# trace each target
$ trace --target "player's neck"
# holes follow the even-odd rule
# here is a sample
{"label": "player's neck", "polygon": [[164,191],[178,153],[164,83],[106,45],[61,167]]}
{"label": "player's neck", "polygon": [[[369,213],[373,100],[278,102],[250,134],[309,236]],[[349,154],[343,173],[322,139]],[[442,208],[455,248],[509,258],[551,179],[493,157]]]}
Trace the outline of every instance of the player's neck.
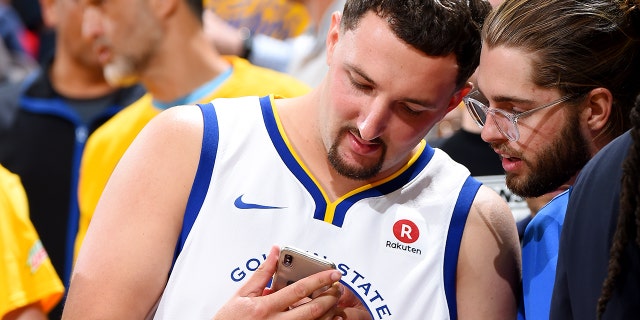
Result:
{"label": "player's neck", "polygon": [[412,156],[422,148],[418,146],[407,156],[406,160],[382,169],[379,173],[367,180],[357,180],[338,173],[328,160],[328,152],[320,133],[322,124],[317,117],[318,111],[316,110],[319,99],[316,90],[309,94],[298,98],[276,100],[278,115],[284,129],[286,137],[290,143],[291,147],[304,166],[326,194],[330,201],[334,201],[361,187],[384,179],[394,174],[403,168]]}

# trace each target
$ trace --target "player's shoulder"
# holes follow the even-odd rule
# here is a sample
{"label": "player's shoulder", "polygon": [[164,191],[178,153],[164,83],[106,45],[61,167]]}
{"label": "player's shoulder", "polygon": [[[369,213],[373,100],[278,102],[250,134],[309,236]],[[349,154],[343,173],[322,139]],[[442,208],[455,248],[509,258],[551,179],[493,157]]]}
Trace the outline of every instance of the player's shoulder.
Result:
{"label": "player's shoulder", "polygon": [[502,230],[505,232],[511,232],[515,227],[515,220],[508,204],[499,194],[489,187],[483,185],[480,187],[474,200],[469,215],[468,222],[478,224],[493,228],[497,231]]}
{"label": "player's shoulder", "polygon": [[486,186],[481,186],[472,205],[465,227],[461,248],[467,257],[466,263],[472,263],[481,257],[492,257],[496,259],[492,264],[507,266],[512,266],[516,271],[520,262],[520,244],[515,220],[511,211],[505,200],[501,197],[492,189]]}
{"label": "player's shoulder", "polygon": [[149,122],[154,124],[152,125],[168,128],[174,128],[177,130],[186,131],[190,128],[201,128],[203,125],[202,107],[195,105],[180,105],[162,111]]}

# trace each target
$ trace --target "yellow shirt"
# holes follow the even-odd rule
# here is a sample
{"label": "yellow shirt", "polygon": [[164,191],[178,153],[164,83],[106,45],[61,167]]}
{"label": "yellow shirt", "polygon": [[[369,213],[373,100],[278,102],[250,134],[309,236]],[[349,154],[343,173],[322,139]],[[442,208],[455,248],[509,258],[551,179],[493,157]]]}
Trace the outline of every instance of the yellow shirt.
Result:
{"label": "yellow shirt", "polygon": [[[78,234],[76,238],[74,260],[78,253],[99,199],[111,174],[115,168],[118,162],[137,135],[148,122],[161,111],[153,106],[151,94],[147,94],[123,110],[122,110],[94,132],[88,139],[84,150],[80,172],[78,192],[80,213]],[[293,97],[307,93],[310,89],[307,85],[286,74],[253,65],[246,60],[235,57],[225,57],[232,63],[233,71],[229,77],[204,99],[193,103],[208,102],[216,98],[227,98],[247,96],[262,96],[270,94],[286,97]]]}
{"label": "yellow shirt", "polygon": [[64,292],[64,288],[29,218],[29,209],[26,195],[18,176],[10,172],[0,165],[0,255],[3,260],[0,264],[0,319],[11,311],[38,302],[43,312],[49,312],[60,300]]}

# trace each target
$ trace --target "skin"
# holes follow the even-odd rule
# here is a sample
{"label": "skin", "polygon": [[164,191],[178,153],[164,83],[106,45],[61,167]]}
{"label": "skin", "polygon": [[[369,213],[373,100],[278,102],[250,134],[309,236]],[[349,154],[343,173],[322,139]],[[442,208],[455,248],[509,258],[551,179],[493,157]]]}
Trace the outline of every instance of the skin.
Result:
{"label": "skin", "polygon": [[[328,47],[327,61],[330,69],[324,82],[310,94],[302,97],[278,102],[286,131],[299,154],[315,176],[319,178],[332,201],[367,182],[376,181],[389,175],[403,166],[413,153],[416,147],[431,127],[455,107],[468,87],[457,92],[455,87],[456,65],[454,56],[430,58],[400,41],[385,28],[374,28],[364,24],[354,32],[346,32],[340,43],[339,16],[334,15],[327,41]],[[327,154],[332,145],[336,145],[343,162],[356,168],[367,168],[380,161],[382,149],[387,148],[381,171],[365,181],[351,179],[338,174],[327,160]],[[305,131],[310,124],[317,132],[312,136]],[[379,45],[368,44],[370,37],[377,37]],[[351,133],[339,135],[344,128],[351,128]],[[366,63],[361,61],[363,56],[367,57]],[[309,116],[315,117],[309,125],[309,120]],[[318,102],[326,107],[317,108]],[[439,76],[434,82],[434,74]],[[391,65],[386,61],[395,61]]]}
{"label": "skin", "polygon": [[38,303],[34,303],[12,311],[4,315],[3,320],[44,320],[48,319],[47,315],[43,311]]}
{"label": "skin", "polygon": [[[549,192],[555,192],[573,183],[580,169],[606,142],[595,138],[602,132],[610,113],[612,97],[610,92],[603,88],[597,88],[588,93],[584,99],[576,105],[565,103],[538,111],[529,116],[518,121],[520,139],[514,142],[509,140],[499,132],[490,118],[481,133],[482,139],[491,144],[495,152],[502,157],[502,163],[507,175],[507,186],[517,194],[527,197],[537,197]],[[531,80],[533,55],[518,49],[499,46],[495,48],[482,48],[480,65],[477,70],[478,88],[489,100],[489,106],[515,112],[523,112],[553,101],[561,97],[561,93],[556,89],[543,88],[535,85]]]}
{"label": "skin", "polygon": [[[150,64],[162,41],[163,33],[160,18],[155,15],[149,4],[144,1],[131,1],[131,10],[124,10],[117,12],[110,16],[108,9],[118,4],[114,2],[107,2],[104,7],[104,15],[93,7],[89,7],[86,14],[88,17],[85,25],[87,34],[100,34],[104,36],[96,36],[97,52],[101,62],[105,65],[105,76],[109,82],[115,86],[123,86],[137,81],[140,74],[144,72],[148,64]],[[137,19],[132,18],[135,13]],[[125,31],[128,36],[124,37]],[[114,48],[108,51],[107,48]]]}
{"label": "skin", "polygon": [[[470,88],[456,89],[457,64],[454,56],[430,57],[409,46],[394,36],[383,19],[369,12],[360,23],[358,29],[342,33],[339,28],[340,15],[334,15],[327,39],[329,72],[323,83],[308,95],[297,98],[276,100],[276,107],[286,133],[295,150],[332,200],[365,184],[388,176],[401,168],[417,150],[417,144],[431,127],[458,104]],[[107,186],[96,211],[76,265],[65,311],[65,319],[110,318],[144,318],[160,296],[166,282],[184,211],[199,159],[203,130],[202,114],[195,105],[170,108],[153,119],[133,143],[118,165]],[[514,319],[516,312],[516,289],[519,279],[519,252],[517,231],[507,204],[492,190],[482,186],[474,201],[463,235],[458,265],[457,284],[458,314],[460,319]],[[342,290],[333,286],[324,294],[295,309],[283,309],[307,294],[334,282],[331,271],[315,274],[277,292],[259,296],[275,268],[275,250],[262,270],[255,273],[214,319],[233,319],[239,315],[247,315],[246,319],[332,319],[336,318],[365,319],[348,295],[340,300]],[[342,175],[330,164],[327,154],[334,145],[341,162],[355,169],[368,168],[381,162],[380,170],[367,179],[357,180]]]}

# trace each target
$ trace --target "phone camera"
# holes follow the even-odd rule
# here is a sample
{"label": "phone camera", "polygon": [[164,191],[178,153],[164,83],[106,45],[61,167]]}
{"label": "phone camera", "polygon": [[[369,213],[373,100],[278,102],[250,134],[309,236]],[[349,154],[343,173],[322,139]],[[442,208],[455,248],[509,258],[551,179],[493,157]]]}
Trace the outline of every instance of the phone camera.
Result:
{"label": "phone camera", "polygon": [[293,256],[289,254],[285,254],[283,261],[283,265],[287,267],[290,267],[292,265],[293,257]]}

